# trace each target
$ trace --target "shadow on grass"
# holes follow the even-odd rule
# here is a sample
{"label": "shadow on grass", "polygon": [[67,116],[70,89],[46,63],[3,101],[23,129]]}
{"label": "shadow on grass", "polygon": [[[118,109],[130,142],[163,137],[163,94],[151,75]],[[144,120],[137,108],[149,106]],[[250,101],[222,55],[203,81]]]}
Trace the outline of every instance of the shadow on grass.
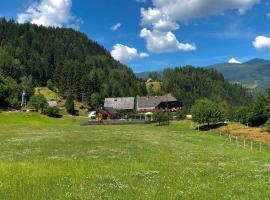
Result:
{"label": "shadow on grass", "polygon": [[210,124],[209,126],[207,125],[203,125],[196,128],[196,130],[203,131],[207,131],[215,129],[217,129],[223,126],[227,126],[229,124],[225,123],[219,123],[217,124]]}

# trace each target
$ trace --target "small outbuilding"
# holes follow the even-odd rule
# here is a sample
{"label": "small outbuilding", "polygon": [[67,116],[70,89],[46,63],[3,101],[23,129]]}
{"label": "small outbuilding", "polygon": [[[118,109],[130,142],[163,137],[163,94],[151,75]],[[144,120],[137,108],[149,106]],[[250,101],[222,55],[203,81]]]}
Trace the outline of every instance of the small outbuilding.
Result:
{"label": "small outbuilding", "polygon": [[101,107],[103,108],[98,108],[96,112],[96,119],[99,121],[103,120],[107,120],[116,119],[117,118],[117,114],[116,110],[110,107]]}

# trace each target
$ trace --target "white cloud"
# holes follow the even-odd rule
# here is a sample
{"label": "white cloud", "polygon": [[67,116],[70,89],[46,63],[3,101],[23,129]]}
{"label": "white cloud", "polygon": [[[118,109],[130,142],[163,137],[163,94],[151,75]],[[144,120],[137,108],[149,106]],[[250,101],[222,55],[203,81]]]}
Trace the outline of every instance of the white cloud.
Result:
{"label": "white cloud", "polygon": [[228,63],[233,64],[240,64],[242,63],[234,58],[231,58],[228,62]]}
{"label": "white cloud", "polygon": [[142,16],[141,23],[142,25],[151,27],[153,29],[151,30],[144,28],[141,30],[140,37],[145,38],[147,43],[147,48],[149,52],[154,53],[166,53],[180,51],[191,51],[196,50],[196,46],[188,43],[185,44],[178,41],[176,37],[172,31],[178,30],[180,27],[176,22],[176,21],[170,19],[169,15],[164,14],[158,9],[154,8],[150,8],[146,9],[142,8],[141,11],[141,18]]}
{"label": "white cloud", "polygon": [[150,56],[145,52],[139,53],[138,53],[137,49],[133,48],[120,44],[116,44],[115,46],[114,44],[113,50],[111,52],[112,57],[121,62],[126,63],[127,63],[136,59],[145,58]]}
{"label": "white cloud", "polygon": [[178,51],[191,51],[196,50],[196,46],[187,43],[185,44],[178,41],[175,36],[172,32],[161,32],[156,30],[152,31],[145,28],[141,30],[140,37],[145,38],[147,42],[147,48],[149,52],[156,53],[166,53]]}
{"label": "white cloud", "polygon": [[31,5],[29,7],[25,12],[19,14],[17,19],[19,23],[24,23],[29,22],[34,24],[48,26],[61,27],[66,25],[71,27],[76,26],[74,23],[81,23],[81,21],[77,19],[71,14],[72,0],[42,0],[39,2],[35,2]]}
{"label": "white cloud", "polygon": [[253,45],[257,50],[270,49],[270,37],[262,36],[258,36],[258,38],[257,36],[253,42]]}
{"label": "white cloud", "polygon": [[239,14],[243,14],[249,9],[256,3],[261,0],[152,0],[154,7],[146,9],[144,8],[141,9],[141,25],[148,28],[141,29],[141,37],[145,38],[147,43],[148,51],[156,53],[170,52],[181,51],[191,51],[196,50],[196,46],[192,44],[188,43],[180,43],[172,32],[179,29],[180,27],[178,23],[192,18],[201,17],[212,15],[216,15],[224,13],[227,10],[238,10]]}
{"label": "white cloud", "polygon": [[191,18],[208,16],[211,15],[215,15],[220,14],[227,10],[238,10],[238,12],[242,14],[252,7],[255,3],[259,2],[259,0],[152,0],[155,7],[161,12],[171,17],[172,19],[177,20],[187,20]]}
{"label": "white cloud", "polygon": [[141,14],[142,20],[141,18],[142,24],[143,25],[147,25],[148,23],[148,25],[158,21],[160,18],[161,20],[163,16],[164,16],[160,10],[155,8],[148,8],[148,10],[147,10],[143,8],[141,8]]}
{"label": "white cloud", "polygon": [[119,21],[118,23],[117,23],[111,27],[111,30],[114,31],[118,30],[122,25]]}
{"label": "white cloud", "polygon": [[153,29],[156,30],[163,31],[176,30],[180,28],[180,26],[175,22],[174,22],[167,18],[168,19],[160,19],[156,22],[153,23]]}

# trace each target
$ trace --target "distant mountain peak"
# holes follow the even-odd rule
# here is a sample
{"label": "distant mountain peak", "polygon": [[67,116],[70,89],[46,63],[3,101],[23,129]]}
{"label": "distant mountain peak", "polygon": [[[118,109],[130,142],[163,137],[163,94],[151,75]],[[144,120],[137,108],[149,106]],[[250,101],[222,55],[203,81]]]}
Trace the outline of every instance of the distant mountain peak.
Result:
{"label": "distant mountain peak", "polygon": [[227,62],[230,64],[240,64],[242,63],[234,58],[232,58]]}
{"label": "distant mountain peak", "polygon": [[262,64],[268,62],[270,62],[269,60],[262,59],[258,58],[253,58],[255,59],[252,59],[242,64],[248,64],[252,65],[257,64]]}

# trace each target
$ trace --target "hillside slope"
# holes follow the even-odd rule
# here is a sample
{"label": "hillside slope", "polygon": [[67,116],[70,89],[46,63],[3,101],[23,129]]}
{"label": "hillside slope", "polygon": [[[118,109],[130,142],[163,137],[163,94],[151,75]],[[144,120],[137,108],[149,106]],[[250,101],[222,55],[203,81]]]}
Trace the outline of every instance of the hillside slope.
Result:
{"label": "hillside slope", "polygon": [[224,75],[225,79],[231,82],[238,82],[242,84],[249,89],[253,90],[254,91],[260,91],[265,89],[269,87],[270,85],[270,61],[261,59],[253,59],[249,61],[242,64],[236,64],[224,63],[212,65],[207,67],[208,68],[213,68],[217,70]]}
{"label": "hillside slope", "polygon": [[[113,59],[108,51],[97,43],[88,38],[85,34],[71,29],[46,27],[29,24],[19,24],[13,21],[8,21],[0,17],[0,85],[5,91],[0,94],[0,106],[12,106],[18,104],[22,90],[31,91],[21,84],[21,78],[27,79],[26,83],[31,83],[31,88],[46,86],[48,82],[59,90],[61,96],[73,95],[76,100],[91,103],[92,99],[91,94],[99,94],[98,98],[94,97],[99,101],[103,98],[109,96],[134,96],[142,94],[143,86],[134,74],[130,68]],[[28,98],[33,92],[27,92]],[[16,101],[10,103],[14,98]]]}
{"label": "hillside slope", "polygon": [[[253,92],[257,92],[262,91],[270,87],[270,60],[267,60],[255,58],[246,62],[241,64],[226,63],[222,63],[211,65],[204,68],[211,68],[215,69],[219,72],[222,73],[225,79],[233,83],[240,83],[245,87]],[[145,80],[148,78],[150,72],[140,72],[142,73],[137,73],[136,76]],[[156,71],[160,74],[161,78],[163,75],[163,71]]]}
{"label": "hillside slope", "polygon": [[238,84],[234,84],[230,83],[224,79],[223,75],[218,72],[217,70],[213,69],[199,68],[195,68],[191,66],[184,67],[179,67],[167,69],[163,71],[162,87],[166,92],[170,92],[174,94],[178,99],[182,101],[186,108],[190,107],[199,99],[207,98],[213,101],[218,102],[222,102],[228,105],[235,106],[240,106],[249,104],[252,100],[251,96],[248,92],[242,85]]}

